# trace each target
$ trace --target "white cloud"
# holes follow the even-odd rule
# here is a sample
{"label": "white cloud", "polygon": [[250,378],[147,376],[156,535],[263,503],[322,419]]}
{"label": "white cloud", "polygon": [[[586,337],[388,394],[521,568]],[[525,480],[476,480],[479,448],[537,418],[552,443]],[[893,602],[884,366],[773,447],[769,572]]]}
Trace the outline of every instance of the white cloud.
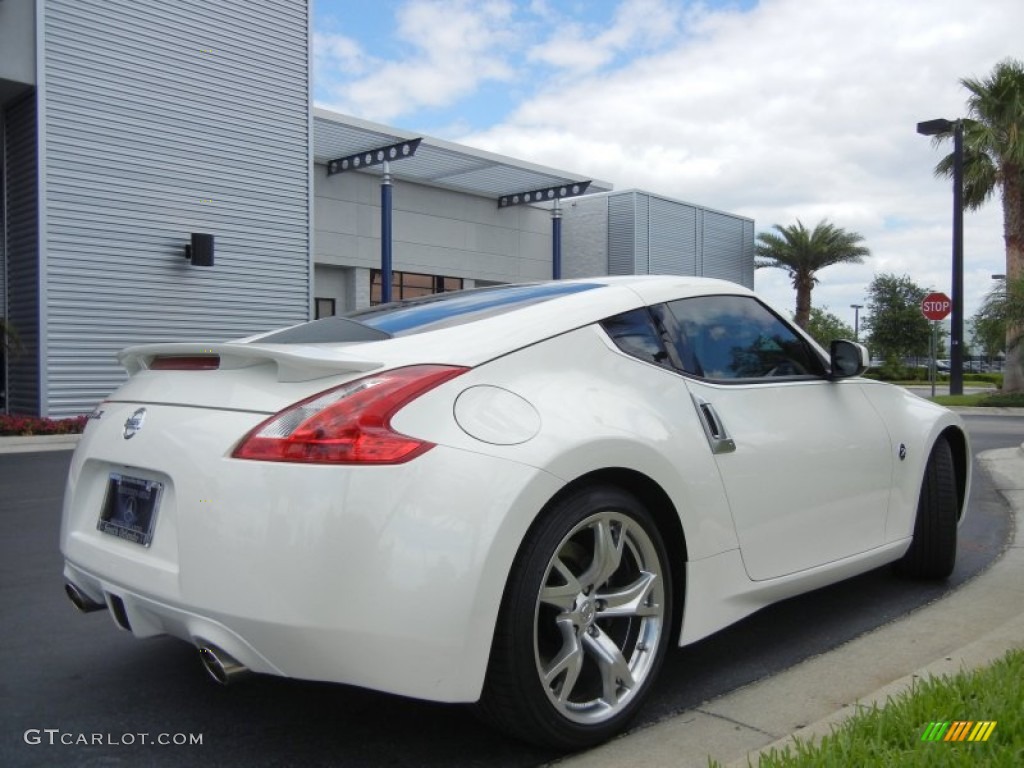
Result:
{"label": "white cloud", "polygon": [[349,76],[362,75],[366,70],[368,58],[360,45],[357,41],[343,35],[318,32],[313,33],[314,63],[320,73],[325,77],[338,74]]}
{"label": "white cloud", "polygon": [[625,0],[616,10],[612,24],[606,29],[589,29],[587,25],[555,21],[555,33],[547,40],[532,47],[528,54],[529,61],[542,63],[576,74],[597,70],[612,61],[618,55],[638,47],[642,50],[656,48],[677,34],[680,12],[678,6],[664,0]]}
{"label": "white cloud", "polygon": [[[407,47],[407,56],[396,60],[370,59],[348,45],[346,39],[328,36],[314,38],[320,81],[327,84],[326,106],[370,119],[388,121],[423,107],[447,106],[470,94],[484,81],[511,79],[515,70],[504,59],[512,38],[508,28],[514,6],[503,0],[472,2],[468,0],[413,0],[398,8],[396,36]],[[359,78],[341,77],[351,72],[353,64],[361,66],[366,75]],[[332,64],[338,72],[328,71]]]}
{"label": "white cloud", "polygon": [[[956,117],[963,113],[965,95],[958,78],[986,74],[998,60],[1020,51],[1019,30],[1024,28],[1024,5],[1017,0],[894,2],[887,0],[764,0],[750,12],[690,10],[678,42],[615,68],[586,74],[582,65],[568,77],[552,77],[503,124],[457,139],[469,144],[611,181],[619,188],[637,187],[756,218],[759,231],[800,218],[810,226],[823,218],[863,234],[874,255],[864,266],[825,270],[814,301],[851,316],[850,303],[860,303],[874,271],[906,273],[921,284],[949,291],[951,196],[949,182],[931,177],[941,153],[915,132],[915,122],[936,117]],[[970,311],[989,287],[989,274],[1003,271],[1001,221],[998,200],[966,219],[966,300]],[[603,66],[621,41],[634,39],[640,21],[592,38],[597,47],[589,66]],[[793,294],[784,273],[761,270],[756,282],[778,305],[791,306]],[[561,38],[568,42],[586,40],[579,28],[568,28]],[[640,4],[623,4],[617,20]]]}

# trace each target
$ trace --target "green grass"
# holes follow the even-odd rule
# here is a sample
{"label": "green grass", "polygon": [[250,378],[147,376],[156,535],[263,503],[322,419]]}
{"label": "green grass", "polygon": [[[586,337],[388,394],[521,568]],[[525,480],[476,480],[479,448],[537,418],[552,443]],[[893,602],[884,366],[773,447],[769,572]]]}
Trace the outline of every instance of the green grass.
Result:
{"label": "green grass", "polygon": [[[866,378],[886,381],[895,384],[904,386],[909,385],[921,386],[929,383],[927,371],[923,369],[904,369],[900,374],[912,374],[895,378],[881,376],[877,369],[870,369],[862,375]],[[1001,388],[1003,383],[1003,374],[999,372],[979,373],[963,372],[963,382],[980,385],[987,384],[992,385],[996,388]],[[938,383],[948,382],[950,377],[948,373],[940,373],[937,378]]]}
{"label": "green grass", "polygon": [[973,394],[957,395],[938,395],[934,398],[934,402],[947,406],[1007,407],[1024,407],[1024,393],[1010,394],[981,392]]}
{"label": "green grass", "polygon": [[[884,707],[864,708],[818,742],[797,740],[794,745],[781,750],[773,749],[761,755],[758,768],[847,768],[851,766],[914,768],[977,768],[1018,768],[1024,765],[1024,664],[1024,648],[1009,652],[990,666],[973,671],[919,681],[908,691],[888,699]],[[926,742],[921,739],[929,724],[936,721],[996,721],[997,725],[987,742]],[[714,761],[709,761],[711,766],[720,766]]]}

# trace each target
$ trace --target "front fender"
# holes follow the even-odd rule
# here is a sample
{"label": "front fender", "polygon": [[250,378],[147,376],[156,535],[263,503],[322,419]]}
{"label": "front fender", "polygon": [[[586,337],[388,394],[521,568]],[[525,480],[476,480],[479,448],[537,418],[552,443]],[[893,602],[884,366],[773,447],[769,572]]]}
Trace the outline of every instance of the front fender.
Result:
{"label": "front fender", "polygon": [[961,447],[954,445],[954,456],[959,462],[962,475],[958,480],[960,495],[960,521],[964,519],[972,477],[972,468],[970,439],[963,421],[958,414],[896,386],[865,380],[864,390],[869,401],[880,415],[887,427],[893,452],[899,457],[902,445],[904,455],[895,465],[889,514],[885,534],[887,542],[910,538],[913,532],[926,463],[937,439],[951,430],[963,441]]}

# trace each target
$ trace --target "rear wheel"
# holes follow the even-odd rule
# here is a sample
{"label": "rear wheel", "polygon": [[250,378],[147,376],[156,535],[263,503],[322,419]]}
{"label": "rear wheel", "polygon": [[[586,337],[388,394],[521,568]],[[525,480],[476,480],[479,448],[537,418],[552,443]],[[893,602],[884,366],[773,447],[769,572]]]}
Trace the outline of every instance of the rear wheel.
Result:
{"label": "rear wheel", "polygon": [[951,448],[945,437],[939,437],[935,443],[925,469],[916,518],[912,544],[901,560],[895,564],[898,572],[909,577],[927,579],[944,579],[952,573],[956,560],[958,515],[959,502],[956,487],[956,471]]}
{"label": "rear wheel", "polygon": [[671,619],[671,581],[665,548],[657,528],[646,509],[632,496],[614,487],[583,488],[557,505],[531,532],[523,544],[508,585],[496,631],[481,707],[485,717],[512,734],[537,744],[564,749],[580,749],[608,739],[626,726],[647,696],[665,654]]}

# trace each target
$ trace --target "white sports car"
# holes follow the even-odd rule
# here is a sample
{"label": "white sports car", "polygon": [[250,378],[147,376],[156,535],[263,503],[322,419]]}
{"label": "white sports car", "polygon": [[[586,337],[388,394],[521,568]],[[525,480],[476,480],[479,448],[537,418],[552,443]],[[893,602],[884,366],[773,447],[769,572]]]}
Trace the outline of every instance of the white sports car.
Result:
{"label": "white sports car", "polygon": [[643,276],[497,286],[384,305],[231,343],[140,345],[120,354],[130,379],[95,410],[69,470],[61,536],[68,595],[81,610],[108,609],[117,625],[138,637],[171,634],[196,645],[207,670],[222,683],[246,671],[349,684],[435,701],[475,703],[494,722],[519,737],[568,750],[592,745],[622,730],[646,697],[669,646],[690,644],[775,601],[890,563],[912,577],[943,578],[951,572],[970,481],[970,444],[959,416],[898,388],[859,377],[869,360],[864,346],[838,340],[828,353],[744,288],[714,279]]}

